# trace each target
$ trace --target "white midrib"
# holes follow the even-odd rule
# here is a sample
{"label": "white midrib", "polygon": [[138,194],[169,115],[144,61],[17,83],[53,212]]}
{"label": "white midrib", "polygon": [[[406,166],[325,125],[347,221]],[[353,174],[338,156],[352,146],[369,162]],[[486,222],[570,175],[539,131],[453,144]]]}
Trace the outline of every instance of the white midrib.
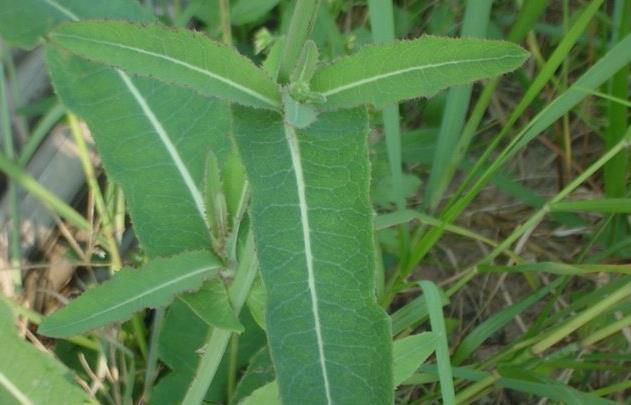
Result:
{"label": "white midrib", "polygon": [[329,378],[326,365],[326,361],[319,313],[318,298],[315,280],[314,263],[311,242],[308,207],[306,199],[305,182],[298,140],[293,127],[289,125],[285,125],[285,133],[289,148],[296,179],[298,193],[301,223],[303,234],[308,281],[308,285],[312,306],[319,358],[327,401],[329,405],[333,404],[330,388]]}
{"label": "white midrib", "polygon": [[190,193],[193,199],[199,214],[202,218],[209,230],[210,226],[206,214],[204,201],[201,193],[175,146],[171,140],[168,134],[147,103],[145,99],[131,80],[127,74],[120,70],[116,69],[119,75],[141,108],[144,114],[150,122],[173,161],[178,171]]}
{"label": "white midrib", "polygon": [[31,405],[33,404],[28,398],[24,392],[23,392],[16,386],[0,371],[0,386],[3,386],[20,404],[25,405]]}
{"label": "white midrib", "polygon": [[79,21],[80,19],[78,16],[68,9],[61,5],[55,1],[51,0],[45,0],[43,1],[63,14],[70,19],[74,21]]}
{"label": "white midrib", "polygon": [[278,108],[278,103],[271,99],[251,89],[222,76],[207,70],[178,59],[166,55],[136,47],[121,44],[109,41],[100,40],[69,34],[54,33],[53,36],[62,37],[109,46],[116,48],[123,49],[154,57],[160,59],[182,66],[193,71],[197,72],[228,85],[261,101],[274,108]]}
{"label": "white midrib", "polygon": [[461,60],[444,62],[411,67],[397,70],[379,75],[372,76],[368,78],[349,83],[345,85],[337,87],[321,93],[323,96],[327,97],[350,89],[374,82],[394,76],[416,71],[421,71],[427,69],[436,68],[451,65],[456,65],[466,63],[484,62],[495,61],[506,59],[513,59],[522,58],[522,56],[510,55],[505,55],[503,56],[490,58],[462,59]]}
{"label": "white midrib", "polygon": [[[206,214],[204,201],[201,193],[168,134],[149,106],[145,99],[133,83],[128,75],[120,69],[115,69],[133,96],[140,106],[144,114],[151,123],[170,156],[173,160],[179,173],[188,189],[193,199],[199,214],[209,229],[209,223]],[[48,4],[55,8],[74,21],[81,20],[76,15],[53,0],[43,0]]]}
{"label": "white midrib", "polygon": [[162,289],[166,288],[181,281],[218,268],[217,264],[212,266],[208,266],[194,270],[178,277],[173,278],[161,284],[136,295],[133,297],[120,302],[115,305],[111,306],[104,310],[91,314],[91,315],[71,323],[66,323],[58,327],[49,329],[45,332],[50,333],[61,328],[65,329],[97,317],[117,309],[135,301],[140,301],[144,297]]}

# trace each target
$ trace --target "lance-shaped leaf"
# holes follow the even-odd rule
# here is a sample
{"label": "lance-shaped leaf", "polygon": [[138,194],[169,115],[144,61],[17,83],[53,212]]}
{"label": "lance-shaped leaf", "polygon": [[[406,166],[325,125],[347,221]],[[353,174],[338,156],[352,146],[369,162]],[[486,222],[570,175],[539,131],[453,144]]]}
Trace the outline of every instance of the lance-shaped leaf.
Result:
{"label": "lance-shaped leaf", "polygon": [[40,325],[38,332],[44,335],[55,337],[72,336],[113,322],[126,320],[135,312],[148,307],[156,307],[168,304],[177,293],[198,289],[205,280],[217,274],[221,266],[219,260],[207,251],[194,251],[163,259],[154,259],[140,269],[126,268],[116,273],[112,279],[93,289],[89,290],[60,310],[50,316]]}
{"label": "lance-shaped leaf", "polygon": [[200,96],[194,91],[145,78],[132,77],[121,71],[98,65],[71,55],[54,47],[49,47],[47,56],[49,68],[56,91],[66,106],[84,119],[91,129],[108,175],[123,188],[136,233],[143,247],[150,257],[174,255],[184,250],[205,249],[211,245],[206,222],[203,189],[205,162],[208,149],[223,157],[228,151],[229,109],[225,103]]}
{"label": "lance-shaped leaf", "polygon": [[234,106],[233,110],[235,137],[251,184],[252,200],[251,211],[262,277],[267,293],[266,326],[283,403],[391,403],[393,399],[390,328],[386,315],[375,302],[374,257],[372,231],[372,210],[369,200],[369,170],[367,146],[367,116],[364,108],[324,114],[307,129],[298,131],[284,124],[282,118],[274,112]]}
{"label": "lance-shaped leaf", "polygon": [[75,381],[72,373],[61,363],[46,353],[41,352],[30,343],[23,340],[18,336],[10,309],[0,299],[0,341],[2,345],[0,352],[0,404],[36,404],[53,403],[57,404],[73,402],[74,403],[93,403]]}
{"label": "lance-shaped leaf", "polygon": [[50,34],[52,42],[88,59],[118,67],[133,74],[149,76],[171,83],[189,87],[203,94],[254,107],[277,109],[280,105],[280,95],[278,87],[267,74],[233,48],[213,42],[204,35],[187,30],[173,30],[157,24],[143,26],[122,22],[96,22],[90,21],[62,25]]}
{"label": "lance-shaped leaf", "polygon": [[0,0],[0,35],[10,43],[21,47],[30,48],[36,45],[39,39],[46,34],[55,26],[64,21],[76,21],[84,18],[89,19],[102,18],[123,19],[148,22],[154,20],[153,15],[135,0],[118,0],[96,1],[74,0]]}
{"label": "lance-shaped leaf", "polygon": [[368,46],[362,49],[355,54],[338,60],[319,69],[315,74],[311,83],[311,89],[322,94],[328,99],[322,108],[329,109],[347,108],[369,103],[378,107],[416,97],[429,97],[444,88],[494,76],[514,70],[522,64],[528,55],[526,51],[514,44],[506,42],[477,39],[455,39],[426,36],[412,41],[402,41],[389,44]]}

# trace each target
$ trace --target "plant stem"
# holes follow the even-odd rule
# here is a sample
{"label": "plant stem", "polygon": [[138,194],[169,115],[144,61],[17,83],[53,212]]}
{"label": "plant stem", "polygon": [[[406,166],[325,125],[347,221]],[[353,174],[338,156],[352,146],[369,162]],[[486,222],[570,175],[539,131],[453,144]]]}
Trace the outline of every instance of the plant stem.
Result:
{"label": "plant stem", "polygon": [[290,75],[296,64],[300,56],[304,44],[312,32],[315,21],[317,17],[320,4],[320,0],[296,0],[295,7],[290,22],[289,28],[286,36],[285,45],[281,59],[279,70],[279,80],[282,84],[286,84],[289,80]]}
{"label": "plant stem", "polygon": [[238,360],[239,338],[239,334],[233,333],[230,340],[229,364],[228,377],[228,386],[227,390],[228,394],[228,401],[231,401],[234,395],[237,382]]}
{"label": "plant stem", "polygon": [[227,45],[232,45],[231,25],[230,16],[230,7],[229,0],[219,0],[220,17],[222,32],[222,41]]}
{"label": "plant stem", "polygon": [[[209,339],[205,347],[206,349],[200,361],[193,380],[182,403],[194,405],[201,404],[212,381],[226,349],[232,333],[231,331],[215,327],[212,331]],[[233,309],[237,315],[244,304],[256,275],[258,264],[254,244],[254,239],[253,232],[249,231],[243,254],[234,280],[229,289],[229,295]]]}

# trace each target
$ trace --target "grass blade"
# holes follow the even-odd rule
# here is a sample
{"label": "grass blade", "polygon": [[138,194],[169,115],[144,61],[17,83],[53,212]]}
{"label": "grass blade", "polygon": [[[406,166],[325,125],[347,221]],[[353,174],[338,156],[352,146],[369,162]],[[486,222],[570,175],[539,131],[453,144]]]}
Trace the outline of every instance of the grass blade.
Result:
{"label": "grass blade", "polygon": [[436,340],[436,356],[442,396],[442,403],[449,405],[455,404],[455,394],[453,382],[452,368],[449,351],[447,336],[442,308],[441,295],[437,286],[431,281],[425,280],[418,282],[423,291],[429,313],[431,328]]}
{"label": "grass blade", "polygon": [[452,357],[452,364],[459,365],[487,339],[497,331],[513,320],[518,315],[542,299],[552,290],[561,284],[562,279],[558,279],[543,288],[535,292],[518,303],[513,305],[498,312],[488,319],[481,323],[463,339],[456,349]]}
{"label": "grass blade", "polygon": [[[587,212],[610,213],[631,213],[631,198],[604,198],[602,199],[570,201],[562,201],[551,205],[551,211],[570,212]],[[615,157],[611,159],[617,159]]]}
{"label": "grass blade", "polygon": [[485,264],[478,266],[478,271],[483,272],[509,272],[513,273],[532,272],[544,272],[561,275],[583,275],[593,273],[607,272],[625,274],[631,274],[631,265],[585,264],[570,264],[550,262],[533,263],[521,264],[510,266],[487,265]]}
{"label": "grass blade", "polygon": [[[449,88],[438,139],[437,148],[431,168],[424,199],[425,206],[431,211],[435,210],[442,197],[450,179],[451,175],[448,169],[453,153],[454,147],[459,141],[461,135],[470,101],[473,84]],[[467,0],[461,37],[484,37],[487,30],[493,0]]]}
{"label": "grass blade", "polygon": [[[441,216],[442,220],[448,222],[455,220],[499,169],[512,157],[546,129],[580,102],[588,95],[581,88],[596,89],[623,66],[631,61],[631,35],[628,35],[613,48],[585,73],[566,91],[543,109],[514,139],[511,143],[470,188],[468,192],[454,200]],[[435,228],[426,233],[412,248],[411,259],[408,263],[408,269],[413,268],[427,253],[443,233],[442,229]]]}
{"label": "grass blade", "polygon": [[[400,116],[398,104],[385,106],[383,109],[382,114],[387,152],[391,175],[396,206],[399,211],[406,207],[405,194],[403,187],[403,179],[401,145]],[[395,34],[393,8],[391,0],[368,0],[372,35],[375,43],[388,43],[395,41]],[[400,258],[406,257],[409,246],[409,233],[405,226],[399,226]]]}
{"label": "grass blade", "polygon": [[[605,165],[603,174],[606,194],[609,197],[624,197],[627,185],[626,173],[628,161],[628,154],[622,152]],[[608,124],[604,134],[605,145],[609,149],[621,139],[628,124],[628,107],[611,99],[607,104],[607,112]],[[619,39],[631,31],[631,0],[617,0],[615,4],[613,33],[612,38],[612,46]],[[612,97],[626,100],[629,96],[629,76],[631,69],[628,64],[618,71],[611,79],[609,85],[609,92]],[[620,223],[620,217],[614,221]]]}

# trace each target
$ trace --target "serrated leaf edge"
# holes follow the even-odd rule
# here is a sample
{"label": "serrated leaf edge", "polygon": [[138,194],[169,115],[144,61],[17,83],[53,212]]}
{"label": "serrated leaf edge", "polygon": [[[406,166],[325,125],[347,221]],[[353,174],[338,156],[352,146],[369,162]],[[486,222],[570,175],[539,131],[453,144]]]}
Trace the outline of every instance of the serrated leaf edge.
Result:
{"label": "serrated leaf edge", "polygon": [[88,316],[73,322],[67,323],[51,328],[46,328],[42,331],[38,330],[38,333],[48,336],[54,337],[54,331],[61,329],[69,328],[95,318],[133,302],[138,300],[147,295],[191,277],[194,277],[205,272],[217,269],[222,266],[218,264],[215,264],[203,267],[192,271],[175,278],[173,278],[168,281],[121,302],[113,306],[111,306],[101,311],[95,312]]}
{"label": "serrated leaf edge", "polygon": [[51,37],[66,38],[78,40],[91,43],[103,45],[126,50],[150,56],[176,64],[226,84],[242,92],[251,96],[275,109],[280,106],[276,101],[265,96],[250,88],[246,87],[227,78],[200,67],[170,56],[136,47],[121,44],[114,42],[89,38],[83,36],[54,32],[50,34]]}

